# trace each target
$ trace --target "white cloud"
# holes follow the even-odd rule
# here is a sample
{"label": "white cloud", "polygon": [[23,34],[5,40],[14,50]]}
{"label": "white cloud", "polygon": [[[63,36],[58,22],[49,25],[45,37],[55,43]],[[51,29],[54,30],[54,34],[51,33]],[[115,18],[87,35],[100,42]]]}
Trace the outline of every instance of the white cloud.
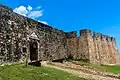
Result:
{"label": "white cloud", "polygon": [[18,6],[20,7],[14,9],[13,11],[24,16],[26,16],[27,13],[28,15],[28,10],[27,12],[26,7],[22,6]]}
{"label": "white cloud", "polygon": [[29,4],[27,8],[29,12],[30,10],[31,12],[32,8]]}
{"label": "white cloud", "polygon": [[[30,18],[35,19],[40,17],[43,16],[43,10],[41,10],[41,6],[39,6],[35,8],[32,8],[29,4],[27,7],[23,6],[20,6],[14,9],[13,11],[24,16],[26,16]],[[45,21],[42,21],[38,20],[40,22],[48,25],[49,24]]]}
{"label": "white cloud", "polygon": [[42,16],[43,14],[43,10],[39,10],[41,11],[32,11],[28,14],[28,18],[29,17],[34,19]]}
{"label": "white cloud", "polygon": [[45,21],[42,21],[38,20],[38,22],[40,22],[44,24],[48,24],[47,25],[49,24]]}
{"label": "white cloud", "polygon": [[[20,6],[14,9],[13,11],[24,16],[26,16],[30,18],[33,18],[34,19],[42,16],[43,14],[43,10],[33,10],[33,9],[29,4],[28,7],[22,6]],[[42,7],[39,6],[35,8],[39,9]]]}

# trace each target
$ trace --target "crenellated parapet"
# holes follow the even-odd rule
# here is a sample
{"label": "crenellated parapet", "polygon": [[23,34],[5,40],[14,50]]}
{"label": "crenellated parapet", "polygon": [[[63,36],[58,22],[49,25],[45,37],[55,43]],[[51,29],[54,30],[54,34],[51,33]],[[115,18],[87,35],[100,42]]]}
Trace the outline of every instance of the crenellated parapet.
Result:
{"label": "crenellated parapet", "polygon": [[[116,44],[116,39],[113,37],[109,37],[111,36],[106,35],[96,32],[92,31],[88,29],[84,29],[80,30],[80,36],[78,36],[79,39],[81,36],[86,36],[86,37],[90,36],[94,39],[92,40],[99,40],[103,41],[112,42]],[[65,33],[67,38],[77,38],[77,32],[78,31],[73,31],[71,32],[67,32]]]}
{"label": "crenellated parapet", "polygon": [[66,37],[69,38],[76,38],[77,36],[77,31],[73,31],[71,32],[66,32]]}
{"label": "crenellated parapet", "polygon": [[85,59],[89,60],[90,63],[101,64],[114,64],[115,62],[114,54],[116,50],[116,42],[115,38],[111,37],[107,35],[102,34],[97,32],[92,31],[88,29],[84,29],[80,30],[80,35],[78,38],[76,34],[78,32],[74,31],[71,32],[65,34],[67,34],[67,39],[68,37],[70,42],[67,43],[71,44],[67,47],[71,47],[72,45],[72,47],[69,52],[71,52],[75,55],[76,55],[78,56],[74,58],[81,59]]}
{"label": "crenellated parapet", "polygon": [[[84,29],[80,30],[79,34],[80,32],[80,36],[78,36],[78,37],[83,36],[90,36],[94,39],[92,40],[96,39],[97,40],[98,39],[110,42],[116,42],[116,39],[107,35],[102,34],[97,32],[92,31],[88,29]],[[77,31],[73,31],[69,32],[65,32],[67,38],[77,38],[77,37]],[[59,33],[60,33],[60,32],[59,31]]]}
{"label": "crenellated parapet", "polygon": [[115,43],[116,43],[116,39],[113,37],[111,37],[111,41]]}
{"label": "crenellated parapet", "polygon": [[93,33],[93,39],[101,39],[100,33],[94,32]]}
{"label": "crenellated parapet", "polygon": [[101,38],[101,40],[106,40],[106,35],[100,34]]}
{"label": "crenellated parapet", "polygon": [[111,42],[112,41],[110,35],[109,37],[108,35],[106,40],[109,42]]}
{"label": "crenellated parapet", "polygon": [[80,36],[85,36],[92,35],[92,31],[87,29],[83,29],[81,30],[80,31]]}

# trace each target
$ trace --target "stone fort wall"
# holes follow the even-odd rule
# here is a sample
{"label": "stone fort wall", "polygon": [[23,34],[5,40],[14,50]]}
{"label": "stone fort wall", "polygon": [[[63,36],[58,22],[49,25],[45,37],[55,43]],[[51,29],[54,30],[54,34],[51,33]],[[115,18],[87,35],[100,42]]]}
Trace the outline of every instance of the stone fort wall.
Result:
{"label": "stone fort wall", "polygon": [[86,29],[82,29],[84,30],[80,30],[80,36],[78,37],[76,36],[76,32],[72,32],[70,33],[74,36],[72,38],[68,39],[67,40],[68,44],[67,42],[68,46],[68,54],[69,52],[71,56],[72,55],[74,59],[81,59],[85,60],[83,59],[90,61],[90,63],[105,64],[115,64],[116,62],[115,54],[117,50],[116,43],[116,42],[115,38],[105,35],[101,34],[102,33],[92,32],[93,31]]}
{"label": "stone fort wall", "polygon": [[[77,37],[76,32],[65,32],[61,30],[56,29],[48,25],[43,24],[39,22],[35,21],[31,19],[20,15],[13,12],[13,10],[5,6],[1,5],[0,6],[0,63],[9,63],[21,61],[24,62],[26,58],[26,57],[30,58],[30,42],[34,41],[38,43],[37,47],[38,59],[41,60],[54,60],[66,58],[70,56],[70,55],[75,59],[85,59],[89,61],[91,62],[89,63],[106,64],[111,64],[116,63],[115,57],[116,45],[115,38],[114,38],[104,35],[94,32],[92,36],[92,32],[90,30],[84,29],[80,31],[80,35],[81,36]],[[33,37],[36,39],[31,39],[31,36],[34,35]]]}
{"label": "stone fort wall", "polygon": [[[61,30],[60,30],[53,28],[52,27],[41,23],[33,20],[29,18],[22,16],[13,12],[11,8],[10,10],[8,7],[1,5],[0,6],[0,63],[14,62],[19,61],[24,61],[27,55],[25,54],[29,53],[29,44],[30,40],[27,38],[31,37],[29,36],[34,33],[37,37],[40,40],[36,41],[39,43],[38,46],[38,51],[37,49],[38,54],[38,58],[41,60],[49,60],[58,59],[66,57],[67,51],[66,33]],[[30,54],[29,55],[30,57]]]}

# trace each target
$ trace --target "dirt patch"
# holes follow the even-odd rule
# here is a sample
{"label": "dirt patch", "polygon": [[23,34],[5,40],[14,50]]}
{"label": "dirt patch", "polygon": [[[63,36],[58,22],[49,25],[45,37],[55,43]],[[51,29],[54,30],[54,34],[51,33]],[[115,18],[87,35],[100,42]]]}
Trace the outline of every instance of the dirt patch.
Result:
{"label": "dirt patch", "polygon": [[44,66],[51,67],[57,69],[62,70],[77,76],[85,78],[89,80],[120,80],[119,76],[118,75],[114,75],[110,73],[108,74],[109,73],[105,73],[98,71],[96,73],[96,70],[88,69],[82,66],[74,64],[70,62],[67,62],[63,63],[54,63],[42,65]]}

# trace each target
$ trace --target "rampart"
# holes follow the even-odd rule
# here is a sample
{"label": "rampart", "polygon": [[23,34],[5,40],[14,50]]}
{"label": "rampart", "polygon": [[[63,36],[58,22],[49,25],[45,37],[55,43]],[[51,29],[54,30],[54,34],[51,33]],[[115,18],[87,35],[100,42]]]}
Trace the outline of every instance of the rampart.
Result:
{"label": "rampart", "polygon": [[[82,29],[84,30],[80,30],[80,36],[78,37],[76,37],[76,33],[74,33],[74,37],[73,37],[69,39],[67,39],[68,43],[68,53],[71,55],[73,55],[73,58],[76,59],[81,59],[85,60],[83,59],[90,61],[90,63],[105,64],[114,64],[116,63],[115,54],[116,50],[117,52],[116,42],[115,38],[105,35],[101,34],[102,33],[92,32],[93,31],[86,29]],[[73,35],[72,33],[71,35]]]}

